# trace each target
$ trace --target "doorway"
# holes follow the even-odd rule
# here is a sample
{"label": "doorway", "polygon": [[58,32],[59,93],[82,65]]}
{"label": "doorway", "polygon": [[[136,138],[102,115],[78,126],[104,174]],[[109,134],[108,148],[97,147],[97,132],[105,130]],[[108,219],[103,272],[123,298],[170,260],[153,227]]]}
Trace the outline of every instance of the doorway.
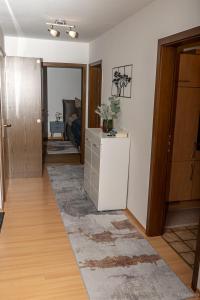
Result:
{"label": "doorway", "polygon": [[86,86],[86,65],[61,63],[50,63],[44,62],[43,65],[43,161],[54,163],[84,163],[84,143],[85,121]]}
{"label": "doorway", "polygon": [[[147,235],[152,236],[163,235],[170,211],[174,212],[176,210],[192,209],[196,210],[200,208],[199,185],[199,174],[198,169],[199,163],[198,134],[200,105],[200,83],[199,68],[196,63],[192,62],[193,58],[200,58],[198,51],[200,44],[200,27],[195,28],[167,37],[158,41],[158,53],[155,98],[151,164],[150,174],[149,195],[149,200],[147,220]],[[188,241],[182,240],[183,236],[176,232],[172,232],[173,236],[181,239],[180,243],[185,243],[185,248]],[[187,234],[193,235],[192,229],[197,233],[197,226],[188,230]],[[195,217],[198,221],[198,211]],[[194,243],[193,245],[194,251],[196,250]]]}
{"label": "doorway", "polygon": [[91,128],[99,128],[100,126],[100,116],[95,113],[95,109],[99,106],[101,105],[101,98],[102,78],[102,61],[96,61],[98,62],[91,63],[89,66],[89,96],[88,115],[88,127]]}

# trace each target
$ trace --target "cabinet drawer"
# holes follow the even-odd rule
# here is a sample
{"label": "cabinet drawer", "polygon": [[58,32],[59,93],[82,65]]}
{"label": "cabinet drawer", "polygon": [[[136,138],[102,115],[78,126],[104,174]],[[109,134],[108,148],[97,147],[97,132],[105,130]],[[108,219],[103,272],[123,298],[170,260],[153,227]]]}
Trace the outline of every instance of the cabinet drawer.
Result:
{"label": "cabinet drawer", "polygon": [[99,195],[98,190],[97,190],[93,187],[91,187],[91,192],[90,193],[91,199],[97,209],[98,209],[98,197]]}
{"label": "cabinet drawer", "polygon": [[100,156],[100,152],[101,146],[100,148],[101,145],[99,140],[96,141],[92,140],[91,142],[91,146],[92,152],[99,156]]}
{"label": "cabinet drawer", "polygon": [[99,174],[93,169],[92,168],[91,177],[91,185],[95,190],[99,190]]}
{"label": "cabinet drawer", "polygon": [[100,156],[94,152],[92,152],[92,168],[98,173],[99,173],[100,165]]}
{"label": "cabinet drawer", "polygon": [[87,146],[85,146],[85,160],[90,166],[91,162],[91,157],[92,153],[91,152],[91,148]]}
{"label": "cabinet drawer", "polygon": [[84,188],[88,195],[90,195],[90,183],[88,179],[87,178],[85,179],[84,177]]}
{"label": "cabinet drawer", "polygon": [[84,182],[85,180],[85,179],[89,181],[90,181],[90,177],[91,169],[90,165],[86,162],[85,161],[84,170]]}
{"label": "cabinet drawer", "polygon": [[86,137],[85,140],[85,146],[90,147],[91,145],[91,141],[89,137]]}

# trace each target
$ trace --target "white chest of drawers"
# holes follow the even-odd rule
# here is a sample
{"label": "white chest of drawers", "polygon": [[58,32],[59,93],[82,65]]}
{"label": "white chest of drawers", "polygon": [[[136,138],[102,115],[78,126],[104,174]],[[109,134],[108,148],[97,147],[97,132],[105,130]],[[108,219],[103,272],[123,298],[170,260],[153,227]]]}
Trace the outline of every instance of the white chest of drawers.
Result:
{"label": "white chest of drawers", "polygon": [[84,180],[84,186],[85,190],[99,211],[106,210],[110,210],[125,209],[126,207],[127,192],[128,174],[129,158],[130,138],[123,138],[109,137],[98,128],[90,128],[86,129],[85,150]]}

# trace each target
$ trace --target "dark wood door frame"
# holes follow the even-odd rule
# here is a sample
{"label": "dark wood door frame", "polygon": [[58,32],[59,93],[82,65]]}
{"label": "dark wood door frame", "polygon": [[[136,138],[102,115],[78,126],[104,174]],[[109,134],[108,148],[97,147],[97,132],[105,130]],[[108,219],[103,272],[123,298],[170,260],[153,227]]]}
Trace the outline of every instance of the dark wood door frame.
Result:
{"label": "dark wood door frame", "polygon": [[[163,234],[166,212],[166,201],[168,197],[169,183],[169,164],[172,146],[172,135],[174,127],[176,100],[176,90],[175,88],[177,76],[177,62],[180,47],[194,44],[200,41],[200,26],[188,30],[159,40],[158,42],[157,65],[156,77],[154,111],[152,141],[151,164],[150,170],[149,193],[147,218],[146,233],[149,236],[155,236]],[[197,282],[199,266],[200,247],[197,247],[195,266],[195,270],[193,276],[193,282],[192,286],[195,290]]]}
{"label": "dark wood door frame", "polygon": [[82,93],[81,91],[82,97],[81,101],[82,99],[81,122],[81,141],[80,150],[81,148],[80,155],[80,160],[81,164],[84,164],[85,146],[85,129],[86,123],[85,125],[86,107],[86,88],[87,68],[87,64],[67,63],[47,62],[43,62],[43,67],[67,68],[74,68],[81,69],[82,73]]}
{"label": "dark wood door frame", "polygon": [[197,290],[198,277],[199,273],[200,259],[200,218],[199,220],[199,224],[198,233],[197,242],[195,258],[193,274],[192,282],[192,286],[193,290],[197,291],[195,290]]}
{"label": "dark wood door frame", "polygon": [[88,127],[96,127],[96,128],[100,127],[100,120],[99,116],[94,114],[94,95],[96,91],[96,87],[94,85],[94,72],[95,68],[99,68],[100,72],[100,76],[98,86],[98,93],[99,98],[98,105],[102,104],[101,103],[101,97],[102,79],[102,60],[100,60],[89,64],[89,90],[88,109]]}
{"label": "dark wood door frame", "polygon": [[149,195],[146,234],[151,236],[161,235],[163,230],[163,223],[165,220],[166,205],[165,205],[167,193],[166,184],[168,181],[168,162],[170,153],[168,152],[171,141],[171,134],[173,127],[173,122],[175,111],[176,99],[175,88],[177,72],[178,47],[194,43],[200,40],[200,26],[162,39],[161,38],[158,42],[157,66],[155,92],[154,113],[152,141],[151,164],[150,172]]}

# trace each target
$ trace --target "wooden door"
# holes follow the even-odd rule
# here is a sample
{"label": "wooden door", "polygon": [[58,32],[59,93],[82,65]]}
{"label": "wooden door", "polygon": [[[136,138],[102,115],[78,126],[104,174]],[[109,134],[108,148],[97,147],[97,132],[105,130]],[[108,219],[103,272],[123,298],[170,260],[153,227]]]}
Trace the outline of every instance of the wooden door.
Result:
{"label": "wooden door", "polygon": [[198,54],[181,53],[180,56],[179,75],[179,86],[200,86],[200,73],[199,69],[200,63],[200,55]]}
{"label": "wooden door", "polygon": [[172,157],[169,196],[169,201],[176,201],[195,200],[200,199],[200,177],[199,170],[200,152],[198,148],[199,140],[200,108],[200,56],[195,54],[180,54],[179,76],[178,80],[176,110]]}
{"label": "wooden door", "polygon": [[101,94],[102,74],[102,67],[101,63],[96,63],[98,64],[94,64],[90,65],[89,82],[89,100],[88,119],[88,127],[91,128],[99,128],[100,126],[100,120],[99,116],[95,113],[95,108],[96,110],[97,106],[101,105]]}
{"label": "wooden door", "polygon": [[199,123],[200,109],[200,88],[179,87],[178,90],[177,96],[176,115],[174,135],[173,153],[172,160],[173,162],[178,161],[183,161],[196,159],[200,159],[200,151],[197,151],[197,139]]}
{"label": "wooden door", "polygon": [[193,162],[189,161],[184,161],[186,162],[173,162],[171,168],[170,186],[169,201],[182,201],[189,200],[191,199],[192,187],[192,178],[194,170],[194,167]]}
{"label": "wooden door", "polygon": [[7,111],[7,117],[12,126],[8,132],[8,144],[9,166],[9,177],[38,177],[42,175],[42,144],[41,111],[41,63],[39,59],[31,58],[10,57],[6,57],[6,69]]}
{"label": "wooden door", "polygon": [[6,117],[5,104],[5,59],[3,51],[0,48],[0,209],[3,209],[4,202],[6,198],[7,184],[7,164],[6,137],[6,129],[8,129],[4,126],[8,125],[5,122]]}

